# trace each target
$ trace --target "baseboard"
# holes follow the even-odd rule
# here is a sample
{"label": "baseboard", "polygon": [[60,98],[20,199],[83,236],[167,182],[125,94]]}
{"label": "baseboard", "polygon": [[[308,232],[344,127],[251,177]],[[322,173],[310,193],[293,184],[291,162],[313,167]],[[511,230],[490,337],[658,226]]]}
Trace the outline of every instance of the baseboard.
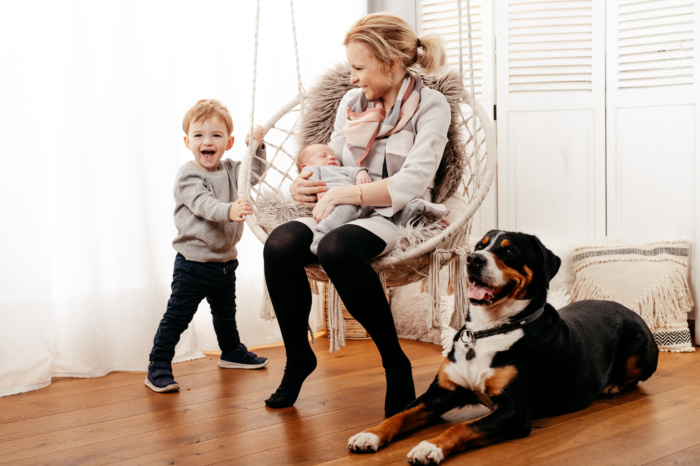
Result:
{"label": "baseboard", "polygon": [[695,342],[695,320],[693,319],[689,319],[688,322],[690,332],[691,336],[691,341]]}
{"label": "baseboard", "polygon": [[[258,345],[248,347],[249,352],[250,351],[267,348],[283,346],[285,344],[282,342],[275,342],[271,343]],[[202,353],[208,356],[220,356],[222,351],[202,351]],[[314,338],[318,338],[326,334],[325,329],[314,333]]]}

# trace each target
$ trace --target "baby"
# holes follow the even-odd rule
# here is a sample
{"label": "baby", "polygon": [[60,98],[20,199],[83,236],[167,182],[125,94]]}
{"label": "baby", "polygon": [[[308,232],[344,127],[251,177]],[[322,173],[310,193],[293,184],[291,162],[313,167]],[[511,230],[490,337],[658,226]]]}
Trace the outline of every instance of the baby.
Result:
{"label": "baby", "polygon": [[[367,167],[341,166],[339,161],[332,148],[324,144],[312,144],[302,149],[297,158],[297,166],[299,173],[310,170],[313,174],[308,179],[325,181],[328,190],[339,187],[364,184],[372,182]],[[379,214],[370,206],[363,206],[342,204],[336,206],[330,215],[319,223],[314,230],[314,238],[310,248],[312,253],[317,254],[318,244],[325,235],[334,229],[353,220]],[[404,209],[396,214],[393,219],[397,225],[404,226],[421,216],[432,217],[449,224],[443,217],[449,213],[443,205],[431,203],[422,199],[414,199],[407,204]],[[320,200],[326,193],[317,194]]]}

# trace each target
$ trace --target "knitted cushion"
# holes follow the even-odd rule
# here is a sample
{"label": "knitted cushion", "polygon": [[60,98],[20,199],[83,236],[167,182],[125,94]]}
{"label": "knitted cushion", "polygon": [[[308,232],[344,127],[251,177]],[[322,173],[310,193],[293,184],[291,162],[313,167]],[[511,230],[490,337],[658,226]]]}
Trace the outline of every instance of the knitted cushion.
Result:
{"label": "knitted cushion", "polygon": [[650,328],[661,351],[684,352],[694,352],[687,321],[688,313],[694,308],[687,280],[688,272],[689,244],[685,241],[659,242],[635,245],[580,247],[573,251],[573,262],[576,278],[571,300],[597,299],[610,300],[623,304],[641,316]]}

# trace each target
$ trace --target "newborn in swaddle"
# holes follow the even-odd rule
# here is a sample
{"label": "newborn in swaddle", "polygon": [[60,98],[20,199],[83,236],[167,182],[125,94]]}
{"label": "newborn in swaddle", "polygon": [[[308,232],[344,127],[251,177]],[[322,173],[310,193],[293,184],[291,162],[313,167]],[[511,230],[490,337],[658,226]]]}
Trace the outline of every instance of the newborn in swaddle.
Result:
{"label": "newborn in swaddle", "polygon": [[[372,182],[366,167],[341,166],[332,148],[324,144],[313,144],[303,148],[297,159],[297,165],[300,173],[309,171],[313,172],[309,179],[325,181],[328,190],[339,187],[364,184]],[[314,228],[314,238],[310,248],[312,253],[317,254],[318,245],[322,238],[333,229],[359,218],[364,218],[379,214],[370,206],[342,204],[335,207],[331,214]],[[442,205],[429,202],[422,199],[414,199],[407,204],[404,209],[396,214],[394,220],[397,225],[404,226],[421,216],[431,217],[437,219],[442,219],[448,213],[446,208]],[[318,193],[319,200],[327,193]]]}

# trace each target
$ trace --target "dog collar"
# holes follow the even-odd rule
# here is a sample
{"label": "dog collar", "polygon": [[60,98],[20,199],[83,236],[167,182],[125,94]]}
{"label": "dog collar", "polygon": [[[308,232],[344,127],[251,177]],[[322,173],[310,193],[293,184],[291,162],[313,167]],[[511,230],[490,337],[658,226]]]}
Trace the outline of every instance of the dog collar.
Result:
{"label": "dog collar", "polygon": [[543,314],[544,310],[544,306],[524,319],[509,324],[505,324],[489,329],[474,332],[466,326],[460,333],[459,338],[468,349],[466,356],[467,361],[475,358],[475,352],[474,348],[477,339],[484,338],[499,334],[509,333],[533,322]]}

